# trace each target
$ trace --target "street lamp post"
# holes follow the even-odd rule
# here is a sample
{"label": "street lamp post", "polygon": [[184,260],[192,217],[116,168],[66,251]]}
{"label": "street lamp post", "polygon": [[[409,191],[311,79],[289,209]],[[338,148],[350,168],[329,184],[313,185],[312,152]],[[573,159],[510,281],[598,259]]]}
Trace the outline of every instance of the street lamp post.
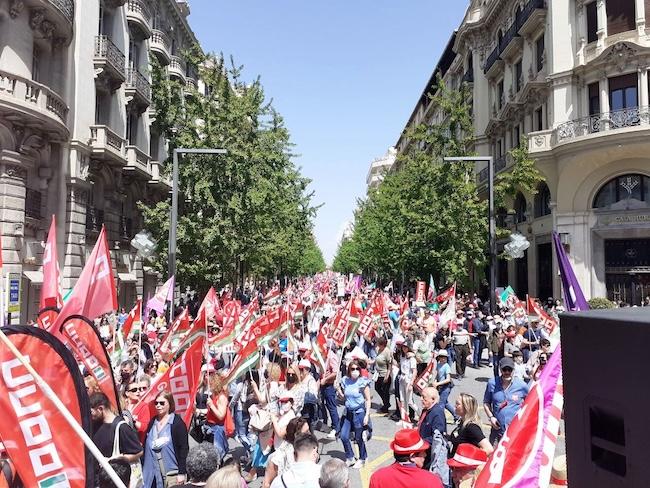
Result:
{"label": "street lamp post", "polygon": [[[174,148],[173,153],[172,186],[172,205],[170,219],[168,259],[168,267],[169,277],[174,276],[176,271],[176,244],[177,234],[176,230],[178,217],[178,188],[179,168],[178,164],[179,154],[227,154],[227,150],[223,149],[210,149],[188,148]],[[173,318],[173,306],[172,304],[170,316]]]}
{"label": "street lamp post", "polygon": [[464,161],[477,162],[484,161],[488,163],[488,202],[489,212],[488,216],[489,220],[489,239],[488,243],[490,260],[489,285],[489,294],[490,312],[493,314],[495,310],[496,269],[497,265],[496,240],[496,224],[494,206],[494,161],[492,156],[482,156],[472,157],[469,156],[465,157],[446,157],[442,159],[446,162],[460,162]]}

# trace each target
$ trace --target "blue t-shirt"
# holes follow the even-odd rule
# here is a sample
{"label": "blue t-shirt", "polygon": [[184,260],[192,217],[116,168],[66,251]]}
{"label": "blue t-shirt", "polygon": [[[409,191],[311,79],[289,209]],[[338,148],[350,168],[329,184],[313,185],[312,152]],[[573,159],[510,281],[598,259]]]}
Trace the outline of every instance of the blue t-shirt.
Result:
{"label": "blue t-shirt", "polygon": [[517,378],[513,378],[510,386],[505,391],[500,378],[496,379],[493,378],[488,381],[484,397],[484,402],[490,405],[494,416],[496,417],[501,426],[502,431],[509,425],[524,401],[529,391],[529,386],[524,382]]}
{"label": "blue t-shirt", "polygon": [[[451,375],[451,368],[448,363],[442,363],[438,362],[436,366],[437,370],[437,374],[436,381],[438,382],[442,381],[446,379],[448,375]],[[449,384],[443,386],[448,387],[452,386],[450,382]]]}
{"label": "blue t-shirt", "polygon": [[367,378],[359,377],[356,381],[346,376],[342,381],[345,400],[345,407],[350,411],[356,411],[365,407],[364,389],[369,386],[370,381]]}

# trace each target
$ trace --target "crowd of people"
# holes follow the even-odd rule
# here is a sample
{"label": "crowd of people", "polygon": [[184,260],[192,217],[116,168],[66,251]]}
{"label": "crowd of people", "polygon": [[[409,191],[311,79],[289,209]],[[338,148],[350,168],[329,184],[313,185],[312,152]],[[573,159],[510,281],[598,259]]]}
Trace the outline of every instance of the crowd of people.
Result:
{"label": "crowd of people", "polygon": [[[116,372],[122,410],[118,416],[91,376],[85,377],[95,426],[94,441],[102,452],[130,486],[164,488],[171,486],[245,487],[259,476],[264,488],[323,487],[348,487],[351,469],[363,469],[368,459],[367,444],[373,436],[372,414],[382,414],[396,422],[396,432],[391,447],[396,462],[371,474],[371,488],[406,486],[459,487],[475,477],[525,399],[531,382],[537,379],[552,352],[547,332],[533,316],[518,322],[507,307],[492,316],[477,295],[455,296],[456,319],[444,323],[435,307],[389,307],[386,321],[366,335],[357,333],[341,348],[330,338],[323,368],[314,360],[313,345],[319,328],[325,325],[347,298],[328,296],[318,308],[309,300],[299,321],[264,346],[259,364],[231,383],[226,378],[234,354],[212,347],[203,369],[190,426],[175,414],[174,396],[165,389],[155,396],[155,416],[143,426],[132,411],[155,379],[169,368],[172,359],[157,348],[168,327],[164,317],[153,314],[126,347]],[[454,389],[462,387],[467,368],[493,368],[482,400],[462,391],[449,400]],[[340,441],[345,458],[318,463],[323,444]],[[98,465],[97,487],[109,487],[113,484]],[[362,310],[371,305],[371,292],[354,298]],[[543,308],[552,316],[561,311],[561,304],[550,301]],[[481,406],[490,425],[489,432],[483,430],[480,414]],[[247,299],[262,300],[263,294],[252,290]],[[125,318],[124,311],[115,320],[118,330]],[[392,295],[390,303],[400,303],[400,298]],[[377,393],[378,403],[373,406],[373,391]],[[218,333],[219,325],[214,323],[211,332]]]}

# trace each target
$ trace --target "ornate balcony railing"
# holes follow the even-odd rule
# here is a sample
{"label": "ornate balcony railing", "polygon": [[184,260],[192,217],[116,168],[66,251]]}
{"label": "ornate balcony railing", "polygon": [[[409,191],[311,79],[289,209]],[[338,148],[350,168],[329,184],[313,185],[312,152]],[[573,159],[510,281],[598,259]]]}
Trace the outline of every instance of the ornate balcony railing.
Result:
{"label": "ornate balcony railing", "polygon": [[115,44],[111,40],[107,35],[99,35],[95,37],[95,50],[94,54],[95,58],[102,58],[118,73],[124,78],[125,76],[125,56]]}
{"label": "ornate balcony railing", "polygon": [[128,0],[127,5],[127,12],[139,15],[144,19],[147,24],[151,25],[151,14],[149,9],[143,1],[139,0]]}
{"label": "ornate balcony railing", "polygon": [[484,69],[484,73],[487,73],[494,64],[499,58],[500,50],[498,45],[497,45],[487,58]]}
{"label": "ornate balcony railing", "polygon": [[170,74],[173,74],[185,80],[186,65],[184,60],[178,56],[172,55],[171,57],[170,64],[168,68]]}
{"label": "ornate balcony railing", "polygon": [[188,77],[186,80],[186,86],[188,89],[192,89],[196,90],[198,86],[197,83],[196,79],[192,78],[193,77]]}
{"label": "ornate balcony railing", "polygon": [[74,20],[74,0],[49,0],[47,1],[60,11],[67,20],[72,24]]}
{"label": "ornate balcony railing", "polygon": [[42,215],[41,212],[42,198],[42,192],[28,188],[26,189],[25,206],[25,216],[35,219],[41,219]]}
{"label": "ornate balcony railing", "polygon": [[149,82],[144,75],[142,75],[135,67],[131,67],[127,69],[126,87],[132,89],[133,89],[142,96],[145,100],[150,101],[151,99],[151,87]]}
{"label": "ornate balcony railing", "polygon": [[632,107],[620,110],[597,114],[569,121],[558,126],[554,131],[555,143],[561,143],[571,139],[588,135],[594,133],[617,129],[642,125],[646,126],[650,124],[650,108],[646,106],[644,107]]}
{"label": "ornate balcony railing", "polygon": [[86,209],[86,230],[88,231],[99,232],[104,222],[104,210],[95,207],[89,206]]}
{"label": "ornate balcony railing", "polygon": [[[507,158],[505,154],[494,159],[494,169],[495,175],[505,169],[507,165]],[[479,184],[488,181],[488,166],[479,171],[477,178]]]}
{"label": "ornate balcony railing", "polygon": [[504,35],[499,44],[499,52],[502,53],[507,47],[514,38],[519,36],[518,32],[519,28],[519,23],[517,19],[516,18]]}
{"label": "ornate balcony railing", "polygon": [[0,71],[0,97],[5,96],[15,100],[19,104],[24,105],[24,104],[47,114],[65,126],[67,119],[68,107],[61,97],[44,85],[11,73]]}
{"label": "ornate balcony railing", "polygon": [[531,16],[535,10],[540,9],[545,9],[546,7],[545,0],[529,0],[529,2],[525,5],[520,14],[518,24],[518,31]]}

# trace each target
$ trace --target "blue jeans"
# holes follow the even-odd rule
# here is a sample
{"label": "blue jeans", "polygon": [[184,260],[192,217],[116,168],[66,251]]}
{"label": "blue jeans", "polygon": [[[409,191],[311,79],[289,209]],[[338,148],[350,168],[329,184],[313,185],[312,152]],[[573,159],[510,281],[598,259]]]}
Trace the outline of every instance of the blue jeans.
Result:
{"label": "blue jeans", "polygon": [[477,337],[472,339],[473,351],[473,361],[474,367],[479,367],[480,365],[481,353],[482,352],[481,347],[481,342],[479,337]]}
{"label": "blue jeans", "polygon": [[340,421],[337,406],[336,392],[333,385],[325,385],[320,389],[323,404],[325,408],[325,410],[329,415],[332,427],[338,435],[340,431]]}
{"label": "blue jeans", "polygon": [[212,432],[214,437],[213,444],[222,461],[229,450],[227,439],[224,426],[216,424],[209,427]]}
{"label": "blue jeans", "polygon": [[445,409],[451,413],[454,419],[458,418],[457,417],[454,406],[449,402],[449,398],[452,388],[451,386],[448,386],[439,391],[439,404],[444,406]]}
{"label": "blue jeans", "polygon": [[362,461],[367,459],[367,453],[365,443],[362,436],[364,428],[363,422],[365,415],[365,410],[362,408],[354,412],[346,411],[343,421],[340,433],[340,437],[344,447],[346,458],[346,460],[354,459],[355,457],[351,442],[351,434],[354,434],[354,439],[359,448],[359,457]]}
{"label": "blue jeans", "polygon": [[248,412],[241,410],[235,409],[235,413],[234,417],[236,436],[237,439],[242,445],[246,450],[251,451],[253,447],[252,443],[250,441],[248,433],[248,424],[250,419]]}

